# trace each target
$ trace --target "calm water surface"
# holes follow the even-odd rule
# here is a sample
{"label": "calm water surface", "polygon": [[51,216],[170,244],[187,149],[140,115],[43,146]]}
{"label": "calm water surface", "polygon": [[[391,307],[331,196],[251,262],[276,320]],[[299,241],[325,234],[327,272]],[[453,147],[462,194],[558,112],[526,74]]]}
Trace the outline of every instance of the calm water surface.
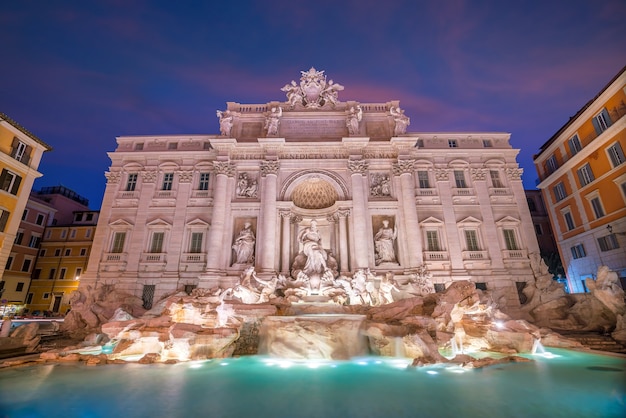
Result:
{"label": "calm water surface", "polygon": [[406,363],[383,358],[369,357],[346,362],[293,363],[261,357],[252,357],[161,365],[112,365],[91,367],[82,365],[48,365],[0,370],[0,417],[82,417],[260,417],[456,417],[626,417],[626,360],[622,358],[552,349],[555,358],[534,357],[534,362],[499,365],[473,370],[442,366],[406,368]]}

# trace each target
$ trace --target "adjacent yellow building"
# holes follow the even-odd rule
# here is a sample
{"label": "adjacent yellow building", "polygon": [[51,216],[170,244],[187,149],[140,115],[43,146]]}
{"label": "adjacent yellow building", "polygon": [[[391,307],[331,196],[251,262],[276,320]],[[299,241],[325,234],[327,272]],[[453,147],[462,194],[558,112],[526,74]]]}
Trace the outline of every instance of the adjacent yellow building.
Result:
{"label": "adjacent yellow building", "polygon": [[594,278],[599,266],[606,265],[619,274],[624,287],[626,278],[626,66],[598,94],[583,107],[551,138],[541,148],[533,160],[540,178],[539,188],[542,192],[555,233],[570,292],[587,292],[585,280]]}
{"label": "adjacent yellow building", "polygon": [[[16,122],[0,112],[0,290],[0,294],[5,292],[4,273],[24,212],[35,179],[42,175],[37,170],[44,152],[52,148]],[[1,300],[5,300],[3,295]]]}

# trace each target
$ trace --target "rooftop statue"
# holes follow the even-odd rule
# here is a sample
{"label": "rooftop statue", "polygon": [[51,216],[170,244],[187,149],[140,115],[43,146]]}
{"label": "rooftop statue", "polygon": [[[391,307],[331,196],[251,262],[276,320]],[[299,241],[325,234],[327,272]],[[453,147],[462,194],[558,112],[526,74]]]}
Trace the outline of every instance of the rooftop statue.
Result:
{"label": "rooftop statue", "polygon": [[399,107],[392,106],[390,109],[390,113],[394,118],[395,124],[394,131],[394,135],[401,135],[406,133],[407,128],[410,123],[410,118],[405,115],[403,110]]}
{"label": "rooftop statue", "polygon": [[306,108],[317,108],[322,107],[328,104],[335,106],[338,102],[338,91],[344,90],[343,86],[331,80],[327,82],[323,71],[318,71],[312,67],[308,72],[301,71],[302,74],[299,85],[292,80],[290,84],[287,84],[280,90],[285,92],[287,96],[287,102],[291,108],[298,106],[302,106]]}
{"label": "rooftop statue", "polygon": [[222,136],[231,136],[231,131],[233,124],[233,117],[229,111],[223,111],[217,110],[217,116],[219,119],[220,128],[220,132]]}

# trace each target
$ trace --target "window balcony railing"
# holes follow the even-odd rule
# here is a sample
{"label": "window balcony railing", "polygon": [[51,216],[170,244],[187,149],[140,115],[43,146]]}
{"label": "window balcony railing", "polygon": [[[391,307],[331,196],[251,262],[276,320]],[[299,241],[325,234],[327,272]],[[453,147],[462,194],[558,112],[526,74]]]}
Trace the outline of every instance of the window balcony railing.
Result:
{"label": "window balcony railing", "polygon": [[502,250],[502,255],[504,259],[527,259],[527,251],[525,250]]}
{"label": "window balcony railing", "polygon": [[448,260],[449,256],[447,251],[426,251],[425,250],[424,255],[425,260],[435,261],[444,260]]}
{"label": "window balcony railing", "polygon": [[428,189],[423,188],[419,188],[417,189],[416,190],[416,195],[419,196],[436,196],[437,194],[437,190],[434,188],[426,188]]}
{"label": "window balcony railing", "polygon": [[462,256],[464,260],[487,260],[488,258],[488,252],[486,251],[462,251]]}
{"label": "window balcony railing", "polygon": [[209,191],[207,190],[193,190],[192,193],[191,197],[194,198],[208,198],[209,196]]}
{"label": "window balcony railing", "polygon": [[206,254],[204,253],[184,253],[182,256],[181,260],[184,262],[189,263],[204,263],[206,258]]}
{"label": "window balcony railing", "polygon": [[170,198],[175,196],[175,195],[174,191],[168,190],[159,190],[161,191],[157,191],[155,195],[155,198]]}
{"label": "window balcony railing", "polygon": [[452,191],[453,196],[473,196],[474,194],[474,190],[471,188],[453,188]]}
{"label": "window balcony railing", "polygon": [[509,195],[509,189],[507,188],[500,188],[502,187],[496,188],[495,187],[489,189],[490,195],[495,195],[502,196]]}
{"label": "window balcony railing", "polygon": [[120,191],[119,197],[125,199],[137,199],[139,196],[139,192],[137,191],[122,191],[121,193]]}
{"label": "window balcony railing", "polygon": [[141,262],[144,263],[165,263],[166,259],[166,253],[143,253],[141,257]]}
{"label": "window balcony railing", "polygon": [[127,253],[105,253],[104,256],[104,261],[108,263],[125,263],[127,258]]}

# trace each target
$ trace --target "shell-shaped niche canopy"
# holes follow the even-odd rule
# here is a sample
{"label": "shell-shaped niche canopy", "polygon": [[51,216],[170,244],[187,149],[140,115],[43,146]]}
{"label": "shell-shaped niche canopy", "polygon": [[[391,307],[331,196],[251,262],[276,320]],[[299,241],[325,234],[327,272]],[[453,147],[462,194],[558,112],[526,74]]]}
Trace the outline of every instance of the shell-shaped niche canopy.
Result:
{"label": "shell-shaped niche canopy", "polygon": [[331,207],[338,198],[337,193],[333,186],[323,179],[317,177],[313,177],[303,181],[303,182],[294,188],[292,195],[292,202],[298,207],[305,209],[321,209]]}

